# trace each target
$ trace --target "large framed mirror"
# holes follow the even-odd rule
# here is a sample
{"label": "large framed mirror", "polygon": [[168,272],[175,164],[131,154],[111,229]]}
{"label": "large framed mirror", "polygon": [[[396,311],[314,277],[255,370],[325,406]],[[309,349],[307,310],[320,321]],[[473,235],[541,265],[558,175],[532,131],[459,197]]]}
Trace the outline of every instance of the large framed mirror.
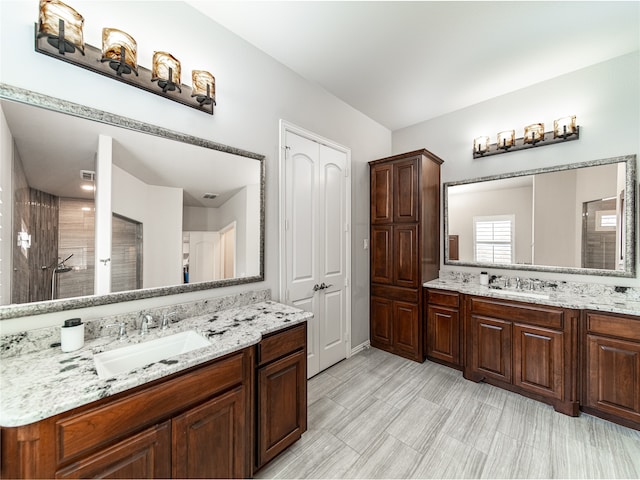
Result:
{"label": "large framed mirror", "polygon": [[444,236],[445,264],[450,265],[625,277],[635,277],[636,173],[636,155],[628,155],[548,168],[454,182],[444,183]]}
{"label": "large framed mirror", "polygon": [[14,87],[0,84],[0,105],[3,121],[2,172],[4,176],[1,202],[2,228],[0,319],[44,313],[247,283],[264,280],[264,203],[265,175],[264,156]]}

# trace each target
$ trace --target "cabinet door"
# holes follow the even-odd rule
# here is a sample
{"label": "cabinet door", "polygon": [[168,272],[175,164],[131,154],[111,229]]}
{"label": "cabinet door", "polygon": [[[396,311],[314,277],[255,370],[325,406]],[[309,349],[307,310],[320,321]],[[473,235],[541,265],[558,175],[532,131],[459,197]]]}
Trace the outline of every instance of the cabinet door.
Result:
{"label": "cabinet door", "polygon": [[393,346],[396,350],[404,352],[414,357],[419,357],[420,351],[419,338],[420,340],[419,329],[419,314],[418,305],[399,301],[393,301]]}
{"label": "cabinet door", "polygon": [[519,324],[513,324],[513,363],[514,385],[535,393],[563,400],[564,371],[563,350],[563,332]]}
{"label": "cabinet door", "polygon": [[371,226],[371,282],[383,284],[393,284],[393,228],[390,226]]}
{"label": "cabinet door", "polygon": [[372,167],[370,175],[371,185],[371,218],[370,220],[372,224],[391,223],[393,220],[392,169],[392,164],[377,165]]}
{"label": "cabinet door", "polygon": [[118,478],[122,479],[139,478],[169,478],[171,474],[171,425],[169,421],[155,426],[103,450],[98,453],[78,461],[56,473],[56,478]]}
{"label": "cabinet door", "polygon": [[418,242],[418,225],[399,225],[393,227],[394,245],[393,256],[394,270],[394,285],[401,287],[415,288],[420,286],[420,266]]}
{"label": "cabinet door", "polygon": [[447,362],[460,366],[460,333],[459,313],[457,309],[429,305],[427,312],[427,323],[426,327],[427,331],[427,356]]}
{"label": "cabinet door", "polygon": [[394,199],[393,208],[393,220],[395,223],[418,222],[418,211],[420,200],[420,196],[418,192],[418,174],[419,162],[418,158],[413,158],[405,161],[399,162],[393,164],[393,195]]}
{"label": "cabinet door", "polygon": [[298,440],[306,429],[306,373],[305,366],[306,358],[304,350],[302,350],[259,369],[258,378],[258,438],[257,467],[261,467]]}
{"label": "cabinet door", "polygon": [[172,431],[173,441],[173,478],[243,478],[249,476],[251,472],[245,472],[245,462],[248,445],[245,440],[247,436],[245,420],[245,389],[239,386],[198,406],[173,419]]}
{"label": "cabinet door", "polygon": [[373,346],[390,347],[392,342],[393,302],[389,299],[371,296],[370,307],[370,329],[371,341]]}
{"label": "cabinet door", "polygon": [[472,339],[472,370],[487,377],[511,383],[511,364],[512,360],[511,341],[512,326],[510,322],[482,316],[471,315]]}
{"label": "cabinet door", "polygon": [[602,411],[640,424],[640,343],[606,338],[593,335],[587,335],[587,372],[586,405]]}

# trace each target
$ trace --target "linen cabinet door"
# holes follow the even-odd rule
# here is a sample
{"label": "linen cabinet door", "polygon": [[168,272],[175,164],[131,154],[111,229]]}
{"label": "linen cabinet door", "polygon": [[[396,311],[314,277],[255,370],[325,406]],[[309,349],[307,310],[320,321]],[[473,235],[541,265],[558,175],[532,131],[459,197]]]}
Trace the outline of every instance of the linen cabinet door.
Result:
{"label": "linen cabinet door", "polygon": [[564,336],[562,332],[527,325],[513,324],[513,364],[514,375],[513,384],[532,392],[558,399],[563,399],[564,374],[563,345]]}
{"label": "linen cabinet door", "polygon": [[471,366],[474,376],[480,379],[487,377],[510,383],[512,376],[512,343],[511,339],[512,331],[512,326],[510,322],[494,318],[472,315],[471,320],[472,355]]}
{"label": "linen cabinet door", "polygon": [[393,301],[393,343],[395,350],[417,360],[420,356],[420,347],[419,343],[420,339],[419,330],[419,309],[417,304],[398,301]]}
{"label": "linen cabinet door", "polygon": [[427,323],[426,327],[427,331],[427,356],[458,366],[460,365],[460,332],[459,313],[457,309],[430,305],[427,308]]}
{"label": "linen cabinet door", "polygon": [[640,425],[640,343],[591,335],[587,335],[587,382],[585,406],[591,407],[598,410],[635,423],[635,429]]}
{"label": "linen cabinet door", "polygon": [[418,190],[419,166],[419,159],[415,157],[408,160],[397,162],[393,164],[393,223],[416,223],[419,219],[418,211],[419,213],[420,196]]}
{"label": "linen cabinet door", "polygon": [[169,478],[171,474],[171,423],[168,421],[144,431],[88,457],[84,458],[57,472],[55,477],[64,479],[79,478],[114,478],[127,479],[134,478],[138,479]]}
{"label": "linen cabinet door", "polygon": [[385,165],[377,165],[372,167],[370,175],[371,201],[371,223],[376,224],[391,223],[393,220],[393,196],[392,192],[393,182],[393,168],[390,163]]}
{"label": "linen cabinet door", "polygon": [[388,284],[393,284],[393,227],[389,226],[371,226],[371,283]]}
{"label": "linen cabinet door", "polygon": [[391,345],[393,340],[392,336],[393,314],[393,301],[385,298],[372,296],[370,303],[370,333],[372,346],[381,348],[384,347],[388,349]]}
{"label": "linen cabinet door", "polygon": [[420,265],[418,241],[418,225],[397,225],[393,227],[393,240],[394,244],[393,253],[393,271],[394,285],[401,287],[416,288],[420,286]]}
{"label": "linen cabinet door", "polygon": [[173,478],[247,478],[251,472],[245,472],[245,462],[248,445],[247,441],[245,415],[245,389],[239,386],[198,406],[173,419],[172,431],[173,439]]}

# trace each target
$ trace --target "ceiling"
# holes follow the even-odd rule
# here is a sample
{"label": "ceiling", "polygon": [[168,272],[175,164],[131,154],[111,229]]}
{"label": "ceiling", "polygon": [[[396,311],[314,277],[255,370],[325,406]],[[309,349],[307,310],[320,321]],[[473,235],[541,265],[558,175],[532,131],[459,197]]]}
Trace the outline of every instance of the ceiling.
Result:
{"label": "ceiling", "polygon": [[[29,186],[56,196],[75,198],[93,198],[93,192],[84,192],[80,187],[86,183],[80,176],[80,170],[95,171],[95,160],[99,135],[107,135],[113,139],[113,163],[147,185],[180,188],[183,192],[183,205],[188,206],[218,208],[246,185],[260,183],[261,167],[259,161],[118,127],[84,119],[12,101],[2,100],[0,104],[15,142]],[[205,192],[219,195],[214,199],[203,199]]]}
{"label": "ceiling", "polygon": [[283,1],[233,1],[189,0],[189,4],[310,81],[317,84],[371,118],[393,131],[640,49],[640,1],[457,2]]}

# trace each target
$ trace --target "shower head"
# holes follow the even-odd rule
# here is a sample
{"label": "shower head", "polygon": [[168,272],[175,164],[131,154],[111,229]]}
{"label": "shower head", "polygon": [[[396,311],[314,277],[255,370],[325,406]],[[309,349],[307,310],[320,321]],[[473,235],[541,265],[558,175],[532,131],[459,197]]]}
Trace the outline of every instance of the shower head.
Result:
{"label": "shower head", "polygon": [[[54,273],[64,273],[68,272],[72,270],[72,267],[68,266],[65,265],[65,262],[71,258],[74,254],[72,253],[63,260],[58,263],[56,268],[54,269]],[[59,256],[58,261],[60,258]]]}

